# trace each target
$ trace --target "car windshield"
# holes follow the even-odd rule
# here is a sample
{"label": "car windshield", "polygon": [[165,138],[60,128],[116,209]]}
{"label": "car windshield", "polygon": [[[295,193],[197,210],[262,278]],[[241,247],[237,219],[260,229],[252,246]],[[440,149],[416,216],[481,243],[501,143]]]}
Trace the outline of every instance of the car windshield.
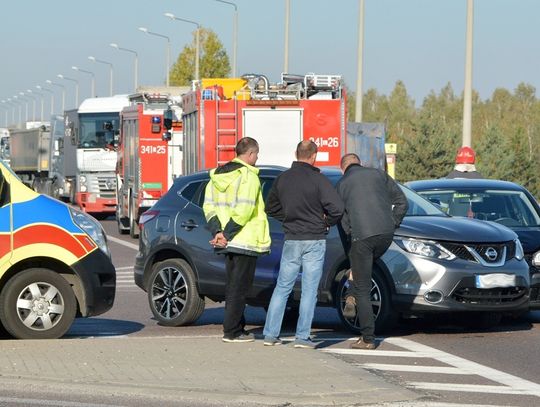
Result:
{"label": "car windshield", "polygon": [[[406,197],[407,198],[409,207],[406,216],[447,216],[441,209],[434,204],[410,189],[400,184],[400,186]],[[341,177],[341,174],[328,174],[327,172],[326,176],[330,179],[331,183],[335,186]]]}
{"label": "car windshield", "polygon": [[470,189],[459,190],[455,189],[450,189],[446,190],[426,191],[419,191],[417,192],[431,201],[440,205],[444,211],[453,216],[458,216],[498,222],[506,226],[513,227],[523,227],[540,226],[540,216],[526,194],[522,191],[508,190]]}
{"label": "car windshield", "polygon": [[407,211],[406,216],[447,216],[441,209],[434,204],[408,188],[401,185],[400,186],[406,197],[408,201],[409,206]]}

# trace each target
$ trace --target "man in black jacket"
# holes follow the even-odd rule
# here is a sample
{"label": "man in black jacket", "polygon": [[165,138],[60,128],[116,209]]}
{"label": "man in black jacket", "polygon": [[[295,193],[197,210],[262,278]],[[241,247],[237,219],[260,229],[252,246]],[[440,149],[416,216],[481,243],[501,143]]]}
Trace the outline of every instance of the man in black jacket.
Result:
{"label": "man in black jacket", "polygon": [[337,223],[343,212],[343,204],[329,180],[313,165],[316,159],[317,145],[311,141],[302,141],[297,146],[296,155],[297,161],[293,162],[291,169],[284,172],[274,181],[266,203],[266,213],[282,222],[285,236],[278,279],[269,306],[264,331],[264,345],[270,346],[280,344],[279,334],[287,301],[300,271],[302,272],[302,291],[294,347],[313,348],[317,345],[310,339],[311,325],[317,300],[318,285],[322,275],[326,246],[325,238],[329,227]]}
{"label": "man in black jacket", "polygon": [[338,193],[345,205],[345,211],[341,222],[345,233],[350,241],[349,257],[353,276],[343,315],[347,318],[354,318],[357,312],[361,329],[362,337],[350,347],[360,349],[376,349],[374,333],[374,317],[370,297],[372,269],[375,260],[384,254],[392,242],[394,230],[399,226],[408,209],[407,199],[398,185],[386,172],[376,169],[361,166],[359,157],[355,154],[346,154],[341,161],[341,168],[344,175],[336,186]]}

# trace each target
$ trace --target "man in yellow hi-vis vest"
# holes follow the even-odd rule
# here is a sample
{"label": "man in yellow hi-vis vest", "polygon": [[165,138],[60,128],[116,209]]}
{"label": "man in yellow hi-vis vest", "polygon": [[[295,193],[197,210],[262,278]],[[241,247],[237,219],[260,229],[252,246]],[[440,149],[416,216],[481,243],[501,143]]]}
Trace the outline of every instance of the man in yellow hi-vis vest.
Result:
{"label": "man in yellow hi-vis vest", "polygon": [[257,256],[270,252],[270,233],[258,176],[259,170],[254,166],[258,158],[259,148],[258,143],[252,138],[244,137],[236,145],[236,158],[224,165],[210,171],[210,181],[206,188],[203,209],[213,238],[210,242],[218,252],[224,253],[226,257],[226,269],[227,277],[225,299],[224,333],[223,342],[254,342],[254,335],[245,331],[244,311],[246,302],[246,295],[253,282],[255,272]]}

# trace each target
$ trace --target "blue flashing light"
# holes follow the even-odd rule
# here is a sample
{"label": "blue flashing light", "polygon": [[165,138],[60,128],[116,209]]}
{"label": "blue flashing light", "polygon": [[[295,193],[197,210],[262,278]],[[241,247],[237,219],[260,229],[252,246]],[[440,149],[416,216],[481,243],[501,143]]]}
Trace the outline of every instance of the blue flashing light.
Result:
{"label": "blue flashing light", "polygon": [[153,116],[152,119],[152,123],[157,124],[161,123],[161,117],[159,116]]}

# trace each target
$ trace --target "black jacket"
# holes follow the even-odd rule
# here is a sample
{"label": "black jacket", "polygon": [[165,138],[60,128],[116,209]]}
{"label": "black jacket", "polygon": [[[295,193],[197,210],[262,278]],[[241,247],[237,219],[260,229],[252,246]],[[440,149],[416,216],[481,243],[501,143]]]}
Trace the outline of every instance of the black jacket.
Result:
{"label": "black jacket", "polygon": [[271,189],[266,202],[266,213],[282,222],[286,240],[319,240],[325,238],[329,226],[335,225],[341,217],[343,212],[343,203],[327,177],[320,173],[319,169],[305,162],[295,161],[290,169],[279,175],[274,182]]}
{"label": "black jacket", "polygon": [[368,237],[382,234],[391,233],[399,226],[408,209],[408,202],[403,192],[397,183],[385,172],[378,169],[365,167],[357,164],[352,164],[347,169],[344,175],[336,186],[337,190],[345,205],[345,212],[341,222],[344,232],[353,239],[364,239]]}

